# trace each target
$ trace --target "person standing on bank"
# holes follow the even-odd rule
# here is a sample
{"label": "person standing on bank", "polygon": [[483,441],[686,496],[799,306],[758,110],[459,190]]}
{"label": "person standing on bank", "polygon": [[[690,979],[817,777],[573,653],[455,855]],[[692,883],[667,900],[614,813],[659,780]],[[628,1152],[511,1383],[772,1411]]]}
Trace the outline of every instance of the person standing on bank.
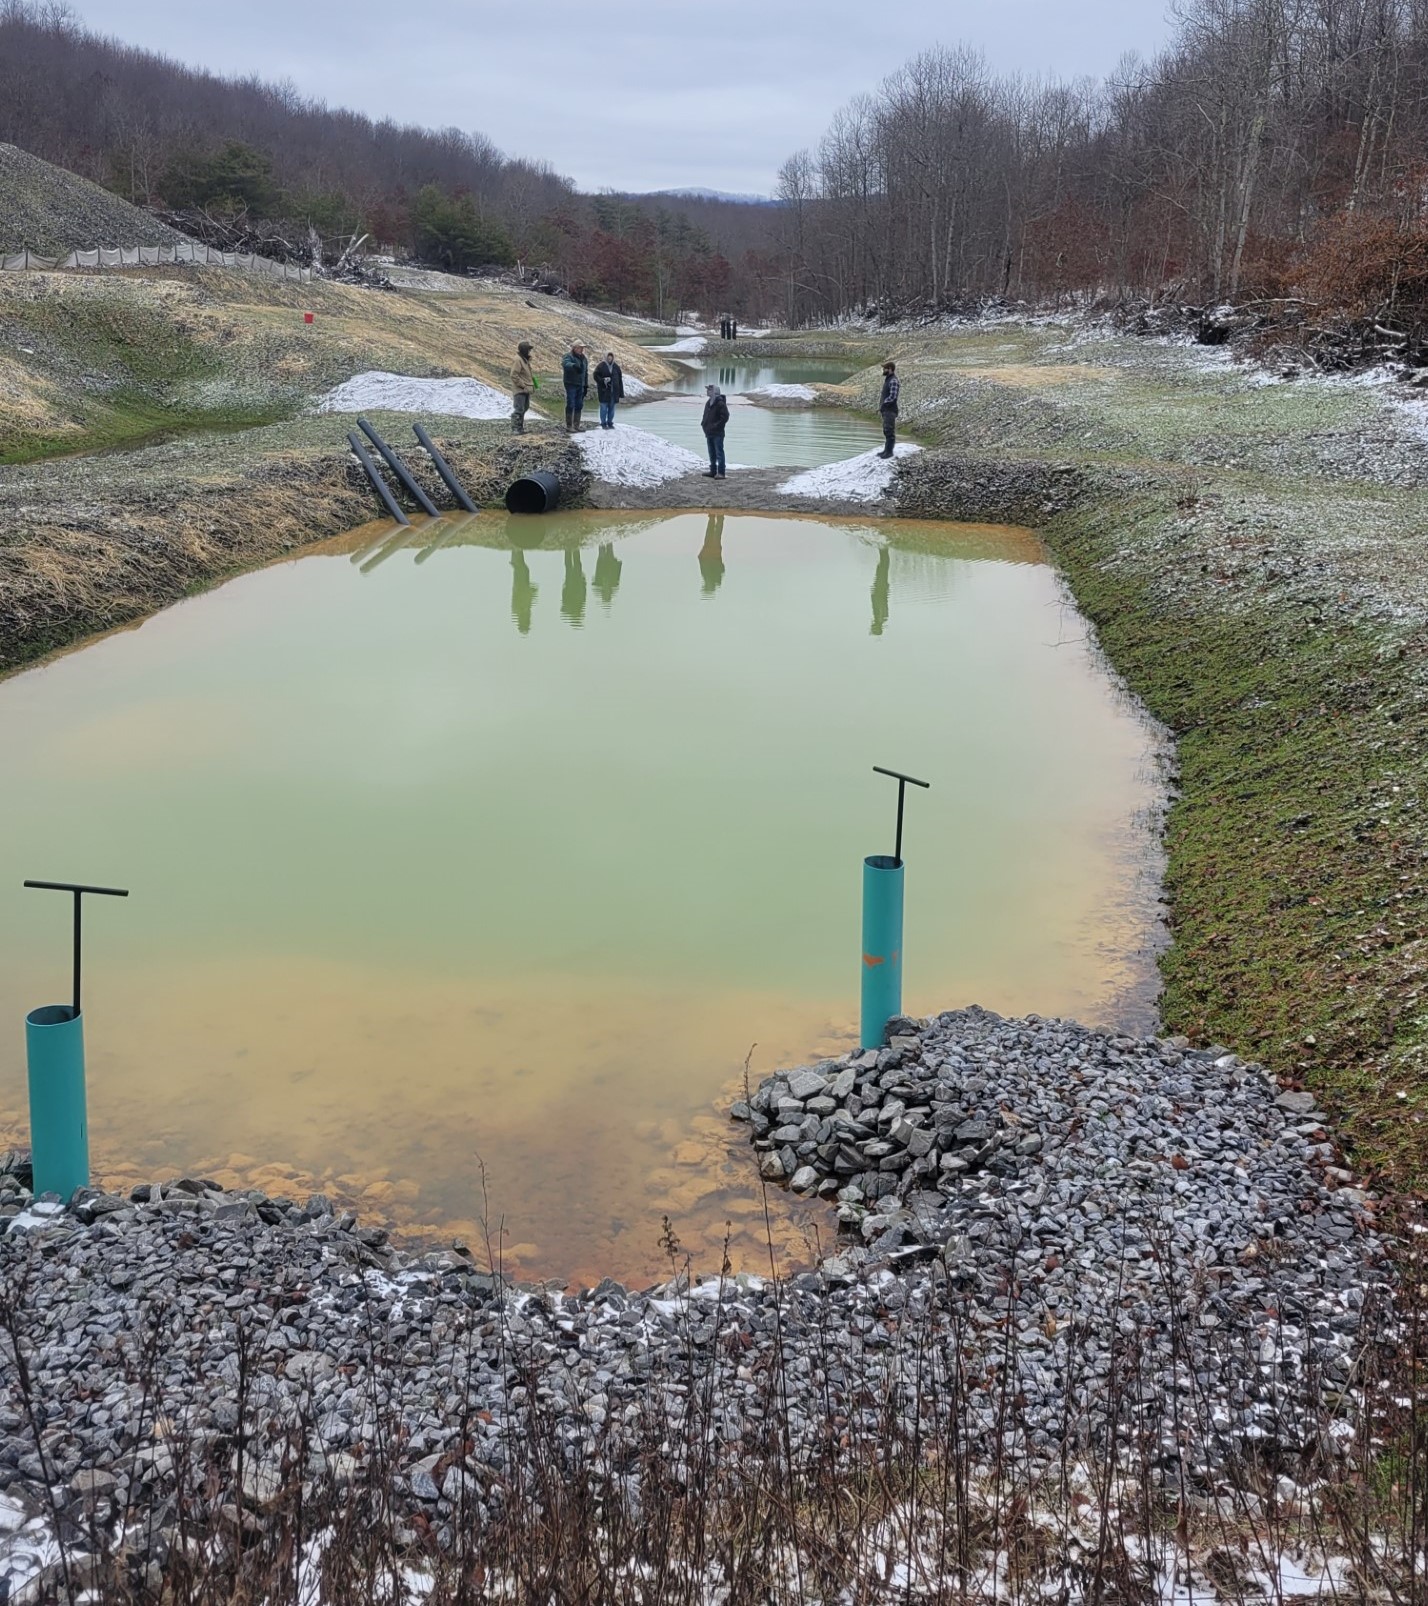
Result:
{"label": "person standing on bank", "polygon": [[703,410],[701,426],[707,440],[711,467],[705,477],[716,478],[726,478],[725,443],[725,432],[729,417],[728,403],[717,384],[710,383],[706,387],[707,400]]}
{"label": "person standing on bank", "polygon": [[900,383],[896,374],[895,363],[890,360],[883,364],[883,380],[879,406],[885,440],[885,449],[877,455],[882,458],[891,458],[894,454],[899,406]]}
{"label": "person standing on bank", "polygon": [[622,369],[616,360],[611,350],[593,372],[599,405],[599,420],[601,428],[611,429],[615,428],[615,407],[624,397]]}
{"label": "person standing on bank", "polygon": [[581,432],[581,413],[589,386],[589,367],[583,344],[576,342],[562,360],[562,376],[566,394],[565,422],[567,431],[572,433]]}
{"label": "person standing on bank", "polygon": [[532,349],[531,342],[521,341],[518,346],[518,358],[512,367],[510,376],[513,396],[513,410],[511,416],[511,425],[513,433],[524,433],[524,418],[530,407],[535,384],[531,363]]}

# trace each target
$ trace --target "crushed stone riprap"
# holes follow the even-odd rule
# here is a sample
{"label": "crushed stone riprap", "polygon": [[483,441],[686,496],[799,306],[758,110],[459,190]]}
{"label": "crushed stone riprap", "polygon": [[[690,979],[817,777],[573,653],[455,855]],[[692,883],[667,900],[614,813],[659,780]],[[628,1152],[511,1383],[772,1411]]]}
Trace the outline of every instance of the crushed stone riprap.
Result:
{"label": "crushed stone riprap", "polygon": [[[888,1047],[772,1076],[731,1113],[750,1125],[764,1177],[835,1196],[851,1239],[813,1270],[782,1280],[721,1276],[633,1293],[610,1281],[578,1294],[502,1284],[464,1249],[407,1254],[318,1195],[303,1205],[194,1178],[138,1187],[126,1198],[86,1189],[67,1204],[30,1198],[27,1156],[0,1161],[0,1349],[6,1352],[0,1408],[0,1493],[28,1520],[27,1556],[55,1498],[78,1518],[122,1512],[156,1544],[173,1542],[175,1481],[198,1461],[223,1483],[240,1433],[258,1508],[287,1485],[360,1482],[375,1444],[395,1458],[397,1513],[449,1538],[458,1516],[492,1518],[514,1458],[555,1431],[570,1455],[619,1458],[659,1418],[673,1437],[697,1400],[725,1454],[768,1454],[771,1422],[784,1453],[813,1460],[926,1434],[952,1409],[972,1460],[1026,1479],[1055,1474],[1063,1456],[1125,1455],[1143,1479],[1206,1490],[1248,1453],[1308,1481],[1346,1435],[1361,1347],[1390,1338],[1384,1244],[1374,1232],[1370,1201],[1338,1167],[1312,1101],[1226,1054],[971,1010],[895,1024]],[[36,1444],[15,1345],[44,1429]]]}
{"label": "crushed stone riprap", "polygon": [[[1010,1020],[974,1008],[895,1026],[888,1047],[770,1077],[734,1115],[749,1122],[764,1178],[835,1198],[851,1244],[823,1268],[933,1262],[967,1295],[967,1339],[989,1347],[1013,1340],[1033,1446],[1047,1447],[1082,1408],[1069,1376],[1103,1377],[1128,1364],[1155,1383],[1146,1399],[1164,1454],[1199,1438],[1198,1456],[1214,1460],[1213,1438],[1267,1440],[1283,1451],[1315,1436],[1312,1391],[1345,1389],[1353,1371],[1365,1303],[1386,1284],[1385,1248],[1373,1228],[1372,1200],[1339,1165],[1311,1093],[1281,1090],[1266,1073],[1221,1050],[1196,1051],[1174,1041],[1138,1040],[1035,1017]],[[1198,1424],[1177,1424],[1178,1407],[1194,1394]]]}
{"label": "crushed stone riprap", "polygon": [[646,430],[619,424],[612,429],[585,427],[574,439],[591,474],[608,484],[638,487],[650,487],[684,477],[699,468],[704,461],[694,453]]}
{"label": "crushed stone riprap", "polygon": [[473,378],[422,378],[371,370],[356,375],[323,395],[315,405],[318,412],[358,412],[370,409],[463,417],[488,420],[509,417],[513,408],[511,396]]}
{"label": "crushed stone riprap", "polygon": [[913,443],[898,443],[891,458],[885,458],[876,450],[811,468],[784,481],[778,488],[783,495],[804,498],[836,498],[860,502],[875,502],[884,498],[891,488],[897,460],[917,454],[922,449]]}

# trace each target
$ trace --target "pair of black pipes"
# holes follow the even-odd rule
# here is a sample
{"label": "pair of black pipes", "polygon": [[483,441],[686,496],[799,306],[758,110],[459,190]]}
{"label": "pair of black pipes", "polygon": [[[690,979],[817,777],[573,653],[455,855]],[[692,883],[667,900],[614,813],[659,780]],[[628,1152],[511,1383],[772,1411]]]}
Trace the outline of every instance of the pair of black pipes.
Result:
{"label": "pair of black pipes", "polygon": [[[358,426],[376,448],[398,480],[428,516],[438,517],[441,513],[398,456],[365,418],[358,418]],[[404,526],[410,522],[356,432],[348,431],[347,440],[393,519]],[[478,509],[420,423],[412,425],[421,446],[425,449],[438,473],[463,509],[474,514]]]}

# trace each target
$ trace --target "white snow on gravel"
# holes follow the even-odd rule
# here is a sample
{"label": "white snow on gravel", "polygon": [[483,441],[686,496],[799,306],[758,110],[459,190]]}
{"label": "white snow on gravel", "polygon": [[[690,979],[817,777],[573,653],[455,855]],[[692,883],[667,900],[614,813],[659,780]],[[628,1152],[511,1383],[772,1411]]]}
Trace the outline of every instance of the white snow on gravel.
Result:
{"label": "white snow on gravel", "polygon": [[588,430],[574,437],[588,468],[598,479],[612,484],[649,487],[686,475],[703,466],[703,458],[646,430],[617,424],[614,430]]}
{"label": "white snow on gravel", "polygon": [[355,376],[318,399],[317,412],[353,412],[367,409],[439,414],[477,419],[509,418],[512,409],[510,396],[474,378],[418,378],[379,371],[369,371]]}
{"label": "white snow on gravel", "polygon": [[700,335],[690,335],[664,345],[648,348],[657,353],[682,353],[695,354],[704,352],[708,343],[707,337]]}
{"label": "white snow on gravel", "polygon": [[654,387],[631,375],[625,374],[623,378],[623,384],[626,400],[635,400],[649,393]]}
{"label": "white snow on gravel", "polygon": [[[784,495],[873,502],[881,499],[890,487],[894,466],[894,460],[883,459],[878,451],[871,451],[854,457],[818,466],[802,472],[779,485],[778,490]],[[895,447],[895,457],[903,457],[921,451],[920,446],[903,442]]]}
{"label": "white snow on gravel", "polygon": [[816,391],[806,384],[792,383],[775,383],[761,387],[750,394],[763,395],[777,398],[810,401],[816,400]]}

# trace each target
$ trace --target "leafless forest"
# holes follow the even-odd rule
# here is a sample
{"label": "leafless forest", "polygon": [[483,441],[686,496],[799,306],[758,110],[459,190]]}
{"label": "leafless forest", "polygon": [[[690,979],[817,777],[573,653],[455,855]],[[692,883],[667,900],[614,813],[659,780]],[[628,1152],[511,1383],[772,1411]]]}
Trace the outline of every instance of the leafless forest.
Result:
{"label": "leafless forest", "polygon": [[972,293],[1039,299],[1086,293],[1146,295],[1220,301],[1300,296],[1347,317],[1374,315],[1418,322],[1428,293],[1428,234],[1424,227],[1428,69],[1428,7],[1423,0],[1182,0],[1172,45],[1153,62],[1126,59],[1104,83],[996,78],[976,55],[963,49],[931,49],[836,115],[818,149],[794,154],[780,171],[778,224],[786,260],[785,311],[797,322],[875,303],[881,307],[941,306]]}
{"label": "leafless forest", "polygon": [[481,134],[400,126],[307,100],[293,85],[221,78],[86,32],[62,6],[0,0],[0,138],[95,179],[143,207],[291,218],[335,240],[357,233],[457,271],[494,262],[544,268],[580,297],[668,316],[681,305],[805,323],[852,312],[913,313],[995,295],[1037,302],[1100,297],[1274,305],[1278,316],[1354,321],[1411,347],[1428,306],[1428,148],[1428,0],[1181,0],[1171,45],[1152,62],[1127,58],[1104,82],[1000,78],[967,48],[936,46],[835,114],[820,145],[783,163],[776,206],[583,195],[545,165],[502,153]]}

